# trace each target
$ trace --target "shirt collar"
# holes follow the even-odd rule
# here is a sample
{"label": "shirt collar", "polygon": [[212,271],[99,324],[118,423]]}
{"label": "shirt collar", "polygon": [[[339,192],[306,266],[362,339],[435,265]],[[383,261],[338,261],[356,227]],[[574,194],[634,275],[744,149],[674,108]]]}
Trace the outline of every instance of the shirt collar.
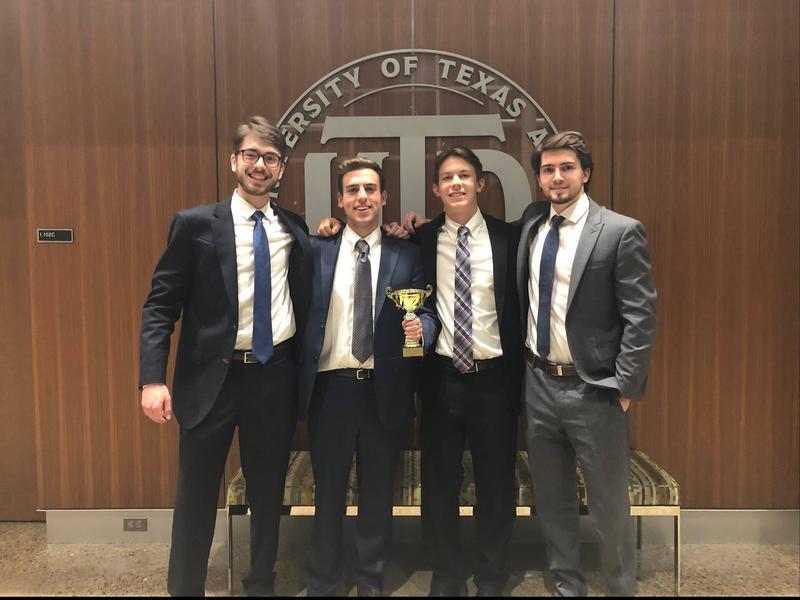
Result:
{"label": "shirt collar", "polygon": [[[573,224],[575,224],[579,222],[589,210],[589,201],[587,196],[584,192],[579,199],[559,214],[566,220]],[[553,216],[557,214],[551,203],[548,219],[548,223],[552,222]]]}
{"label": "shirt collar", "polygon": [[355,251],[355,245],[358,240],[363,239],[368,243],[371,253],[380,246],[382,234],[380,226],[375,228],[369,235],[362,239],[353,229],[346,225],[343,234],[343,242],[351,251]]}
{"label": "shirt collar", "polygon": [[231,200],[231,204],[234,216],[237,216],[240,221],[249,221],[255,211],[260,210],[264,213],[265,219],[268,223],[273,221],[275,218],[275,213],[270,200],[263,209],[257,209],[239,195],[237,190],[234,190]]}
{"label": "shirt collar", "polygon": [[[470,237],[475,238],[485,225],[485,220],[480,210],[478,210],[469,220],[465,225],[470,231]],[[444,229],[453,240],[457,240],[458,230],[461,226],[461,225],[446,215],[445,216]]]}

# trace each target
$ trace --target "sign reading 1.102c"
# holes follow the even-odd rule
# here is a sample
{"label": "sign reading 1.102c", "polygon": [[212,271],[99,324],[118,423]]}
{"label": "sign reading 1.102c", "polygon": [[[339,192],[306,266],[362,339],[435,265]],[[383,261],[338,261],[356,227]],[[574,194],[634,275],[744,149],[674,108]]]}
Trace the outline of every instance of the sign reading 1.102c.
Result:
{"label": "sign reading 1.102c", "polygon": [[37,228],[37,243],[73,243],[74,239],[73,234],[73,229],[55,229]]}
{"label": "sign reading 1.102c", "polygon": [[535,100],[518,85],[491,67],[460,55],[435,50],[407,49],[372,54],[336,69],[309,87],[282,116],[277,124],[285,136],[293,164],[303,160],[306,222],[313,226],[330,212],[331,184],[331,163],[338,155],[325,146],[333,140],[352,140],[359,154],[381,163],[391,154],[369,146],[382,138],[399,140],[400,215],[410,210],[424,215],[427,189],[425,173],[426,138],[486,138],[486,148],[472,144],[486,171],[495,173],[503,188],[506,219],[517,218],[531,201],[533,177],[527,162],[533,148],[557,129]]}

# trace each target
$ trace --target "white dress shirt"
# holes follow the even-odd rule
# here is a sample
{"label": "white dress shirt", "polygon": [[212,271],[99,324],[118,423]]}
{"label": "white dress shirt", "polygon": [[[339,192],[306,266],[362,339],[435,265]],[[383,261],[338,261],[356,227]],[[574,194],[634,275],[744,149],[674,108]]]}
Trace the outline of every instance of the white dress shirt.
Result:
{"label": "white dress shirt", "polygon": [[[574,362],[568,344],[565,323],[572,267],[581,233],[586,222],[589,208],[589,199],[584,193],[575,203],[560,213],[565,219],[559,227],[559,247],[557,252],[551,300],[550,353],[548,357],[541,357],[560,364],[570,364]],[[537,321],[539,301],[539,271],[544,241],[551,228],[552,217],[557,214],[551,206],[547,220],[541,227],[531,243],[529,258],[529,276],[528,291],[530,300],[528,316],[526,344],[535,355],[537,344]]]}
{"label": "white dress shirt", "polygon": [[[271,311],[273,338],[274,346],[292,337],[296,330],[292,302],[289,291],[288,276],[289,256],[294,238],[281,223],[271,205],[267,204],[261,211],[266,215],[261,224],[266,230],[270,253],[272,300]],[[239,350],[248,350],[252,349],[254,280],[254,262],[253,235],[254,221],[249,219],[257,209],[250,204],[235,191],[232,196],[231,206],[234,228],[236,250],[239,322],[235,348]]]}
{"label": "white dress shirt", "polygon": [[[466,224],[470,231],[468,235],[470,258],[472,311],[473,357],[476,361],[502,356],[496,309],[492,252],[489,234],[484,217],[479,210]],[[449,357],[453,357],[454,317],[455,291],[454,286],[457,233],[460,225],[445,215],[445,221],[438,233],[437,242],[437,279],[436,310],[441,322],[441,329],[436,346],[436,353]]]}
{"label": "white dress shirt", "polygon": [[[358,253],[356,249],[356,242],[362,239],[368,242],[373,304],[373,331],[376,307],[375,301],[381,254],[381,231],[379,226],[363,239],[348,226],[346,226],[343,233],[334,273],[331,298],[326,323],[323,344],[319,362],[318,372],[344,368],[374,368],[374,359],[372,355],[362,364],[352,354],[353,313],[355,278],[355,270]],[[379,300],[383,301],[383,293]]]}

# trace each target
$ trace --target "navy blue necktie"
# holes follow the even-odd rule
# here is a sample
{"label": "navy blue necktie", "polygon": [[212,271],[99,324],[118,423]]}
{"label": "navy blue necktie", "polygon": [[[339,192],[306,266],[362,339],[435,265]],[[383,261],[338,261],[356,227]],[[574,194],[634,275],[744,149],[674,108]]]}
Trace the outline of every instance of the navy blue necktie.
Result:
{"label": "navy blue necktie", "polygon": [[254,286],[252,351],[254,355],[261,364],[266,364],[273,353],[273,340],[271,316],[271,270],[269,246],[265,228],[262,223],[265,215],[258,209],[249,219],[255,221],[253,233],[254,263]]}
{"label": "navy blue necktie", "polygon": [[551,219],[551,227],[545,239],[542,252],[539,273],[539,291],[537,325],[537,354],[542,358],[546,359],[550,351],[550,336],[551,302],[557,252],[559,247],[559,226],[564,220],[564,216],[556,215]]}

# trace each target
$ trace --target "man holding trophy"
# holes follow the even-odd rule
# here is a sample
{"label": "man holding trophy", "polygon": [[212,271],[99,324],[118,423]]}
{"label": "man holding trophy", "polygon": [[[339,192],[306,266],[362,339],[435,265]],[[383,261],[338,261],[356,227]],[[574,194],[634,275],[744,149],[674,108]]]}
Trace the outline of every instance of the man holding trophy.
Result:
{"label": "man holding trophy", "polygon": [[385,553],[391,530],[394,477],[408,422],[413,415],[412,357],[433,345],[440,329],[434,312],[423,304],[427,295],[419,248],[406,241],[382,235],[380,227],[381,208],[386,202],[385,179],[381,167],[368,159],[352,158],[338,165],[338,204],[345,211],[346,225],[335,237],[311,239],[314,268],[314,284],[300,376],[300,418],[308,420],[309,441],[315,485],[315,516],[307,564],[308,596],[337,595],[343,591],[342,530],[348,480],[354,454],[357,466],[359,499],[356,542],[359,564],[354,571],[359,595],[376,596],[382,594]]}

